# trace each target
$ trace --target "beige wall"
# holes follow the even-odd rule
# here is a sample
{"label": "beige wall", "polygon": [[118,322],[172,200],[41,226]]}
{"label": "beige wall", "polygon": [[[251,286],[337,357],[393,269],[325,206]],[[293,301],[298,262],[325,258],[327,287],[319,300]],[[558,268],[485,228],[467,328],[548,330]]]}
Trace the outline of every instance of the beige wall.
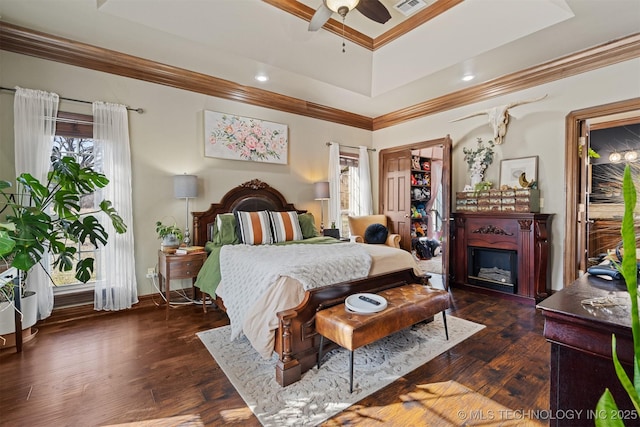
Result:
{"label": "beige wall", "polygon": [[[516,107],[511,110],[512,115],[504,144],[495,147],[494,163],[487,169],[485,179],[497,184],[499,180],[500,160],[523,157],[538,156],[538,173],[541,195],[545,201],[541,212],[554,214],[552,225],[552,289],[562,289],[565,206],[565,118],[572,111],[632,98],[640,97],[640,58],[604,68],[469,106],[419,119],[373,133],[373,146],[379,150],[383,148],[439,138],[449,134],[453,141],[453,169],[452,173],[453,191],[461,191],[466,183],[470,183],[464,161],[463,147],[475,147],[476,138],[480,137],[485,141],[492,139],[492,131],[486,116],[480,116],[453,123],[449,121],[469,114],[517,101],[534,99],[547,93],[547,98],[539,102]],[[374,194],[377,194],[377,180],[374,180]],[[377,163],[371,169],[377,170]]]}
{"label": "beige wall", "polygon": [[[144,114],[130,112],[129,119],[133,177],[135,256],[139,293],[148,294],[154,292],[150,282],[145,276],[147,268],[156,266],[159,244],[154,229],[155,221],[172,215],[182,227],[185,221],[185,201],[173,197],[172,175],[186,173],[198,175],[199,197],[189,203],[192,211],[206,210],[211,202],[218,202],[228,190],[253,178],[259,178],[281,191],[287,200],[295,204],[297,208],[313,212],[319,224],[320,204],[313,199],[313,182],[327,179],[328,148],[325,142],[334,141],[352,145],[371,145],[371,132],[314,119],[229,101],[149,83],[0,51],[0,86],[11,88],[15,86],[51,91],[68,98],[113,102],[144,108]],[[287,165],[227,160],[204,157],[203,132],[203,113],[204,109],[252,117],[289,125],[289,160]],[[0,91],[0,179],[14,180],[13,117],[13,93]],[[91,105],[61,101],[60,110],[91,114]]]}
{"label": "beige wall", "polygon": [[[545,100],[512,108],[512,117],[504,144],[496,147],[496,157],[485,178],[498,182],[500,160],[537,155],[539,159],[539,182],[544,203],[543,212],[555,214],[552,229],[552,282],[554,290],[562,287],[562,261],[565,211],[564,167],[565,118],[571,111],[640,96],[640,58],[480,103],[419,119],[373,133],[336,124],[188,92],[158,85],[0,51],[0,85],[4,87],[20,86],[53,91],[64,97],[121,103],[146,109],[144,114],[129,113],[133,171],[134,223],[136,267],[140,294],[152,293],[153,289],[145,275],[147,268],[156,265],[156,252],[159,246],[154,230],[154,222],[173,215],[181,226],[184,221],[184,201],[173,198],[171,176],[185,172],[199,175],[200,196],[190,203],[192,210],[203,210],[222,197],[227,190],[250,179],[259,178],[280,190],[290,202],[319,216],[319,204],[313,200],[313,182],[327,178],[328,140],[353,145],[367,145],[379,149],[449,136],[453,139],[453,191],[461,190],[467,180],[462,148],[472,146],[477,138],[491,139],[491,131],[485,115],[451,123],[452,119],[503,104],[548,95]],[[202,113],[205,109],[242,115],[287,124],[289,128],[289,164],[281,165],[204,158],[203,151]],[[12,93],[2,91],[0,95],[0,179],[13,179]],[[91,113],[91,106],[61,101],[60,110]],[[377,207],[377,154],[373,154],[371,167],[375,202]]]}

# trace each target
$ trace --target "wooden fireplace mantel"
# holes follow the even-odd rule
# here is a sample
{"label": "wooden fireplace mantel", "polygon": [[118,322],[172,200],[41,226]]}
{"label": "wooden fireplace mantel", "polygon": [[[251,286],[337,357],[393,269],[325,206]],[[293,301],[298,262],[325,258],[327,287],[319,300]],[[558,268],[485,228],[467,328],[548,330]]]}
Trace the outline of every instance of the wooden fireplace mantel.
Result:
{"label": "wooden fireplace mantel", "polygon": [[[472,212],[457,212],[453,214],[452,246],[453,254],[450,258],[452,276],[451,285],[528,301],[534,303],[547,297],[550,292],[550,283],[548,263],[550,240],[550,229],[552,214],[499,212],[476,213]],[[516,291],[512,294],[469,284],[467,280],[468,274],[468,247],[511,250],[517,252],[517,280]]]}

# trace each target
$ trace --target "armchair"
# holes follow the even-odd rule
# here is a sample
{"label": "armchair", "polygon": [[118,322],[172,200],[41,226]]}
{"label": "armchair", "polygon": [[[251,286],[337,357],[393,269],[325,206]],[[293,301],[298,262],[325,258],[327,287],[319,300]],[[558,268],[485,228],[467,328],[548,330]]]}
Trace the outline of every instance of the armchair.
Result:
{"label": "armchair", "polygon": [[[365,216],[348,216],[349,227],[352,238],[355,237],[355,242],[365,243],[364,239],[365,231],[369,225],[377,223],[381,224],[387,227],[387,217],[384,215],[367,215]],[[389,233],[385,245],[393,247],[400,248],[400,235]]]}

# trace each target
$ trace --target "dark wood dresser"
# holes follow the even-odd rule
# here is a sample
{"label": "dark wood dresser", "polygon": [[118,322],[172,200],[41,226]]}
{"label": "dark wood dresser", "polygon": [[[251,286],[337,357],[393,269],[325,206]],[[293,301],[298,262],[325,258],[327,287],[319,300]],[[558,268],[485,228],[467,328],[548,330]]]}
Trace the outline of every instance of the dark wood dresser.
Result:
{"label": "dark wood dresser", "polygon": [[[639,413],[631,412],[633,406],[619,382],[615,372],[611,356],[611,346],[612,334],[616,335],[618,357],[632,379],[633,341],[631,331],[630,311],[631,303],[623,280],[611,281],[594,276],[586,275],[541,302],[537,307],[542,310],[545,319],[544,336],[551,344],[550,410],[552,414],[570,410],[576,413],[583,410],[581,420],[587,425],[594,425],[593,416],[597,402],[607,386],[610,389],[625,420],[625,425],[640,425]],[[610,297],[617,305],[597,307],[582,303],[588,299]],[[575,425],[576,420],[562,419],[551,420],[551,426]]]}

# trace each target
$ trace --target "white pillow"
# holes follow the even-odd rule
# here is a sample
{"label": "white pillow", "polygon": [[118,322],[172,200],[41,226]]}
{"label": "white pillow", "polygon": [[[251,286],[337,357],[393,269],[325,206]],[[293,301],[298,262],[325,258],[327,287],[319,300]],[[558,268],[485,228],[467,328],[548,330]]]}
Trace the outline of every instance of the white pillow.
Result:
{"label": "white pillow", "polygon": [[302,240],[303,236],[299,221],[297,211],[277,212],[269,211],[274,240],[276,243],[280,242]]}
{"label": "white pillow", "polygon": [[240,231],[243,243],[251,245],[273,244],[273,239],[270,224],[270,217],[268,211],[250,212],[245,212],[239,211],[236,212],[238,224]]}

